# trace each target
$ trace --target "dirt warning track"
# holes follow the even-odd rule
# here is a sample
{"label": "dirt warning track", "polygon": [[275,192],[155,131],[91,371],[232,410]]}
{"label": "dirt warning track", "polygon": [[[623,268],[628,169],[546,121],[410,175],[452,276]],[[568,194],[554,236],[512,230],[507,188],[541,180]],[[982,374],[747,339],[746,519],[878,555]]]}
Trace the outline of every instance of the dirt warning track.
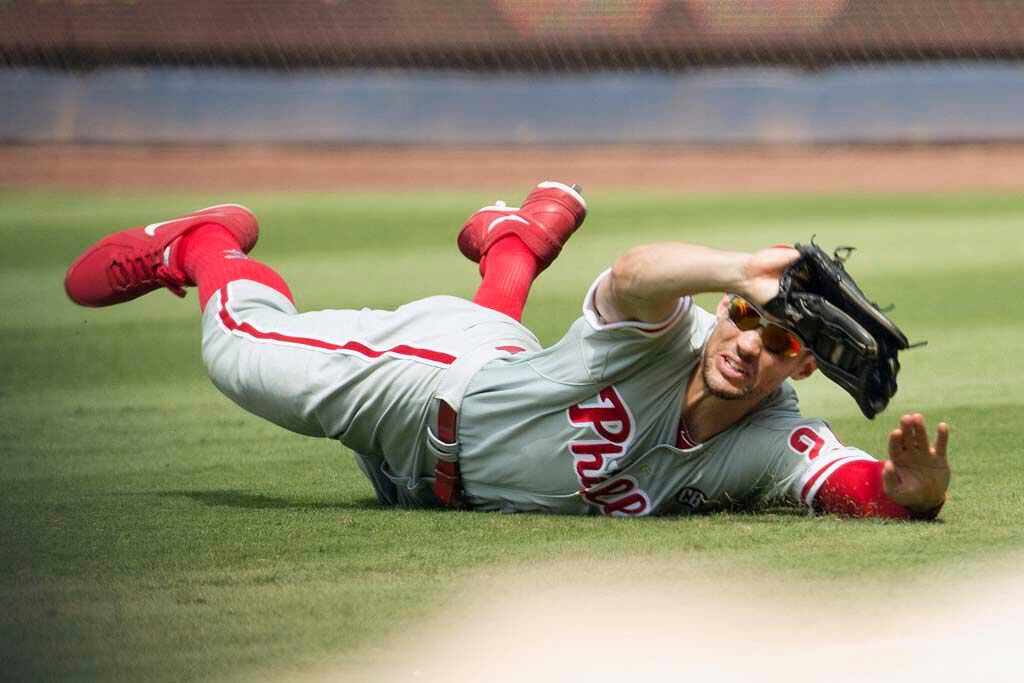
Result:
{"label": "dirt warning track", "polygon": [[879,192],[1005,190],[1024,189],[1024,145],[981,145],[916,147],[691,148],[672,147],[510,148],[345,147],[327,148],[261,147],[173,147],[21,145],[0,147],[0,187],[129,190],[239,190],[320,191],[379,188],[412,189],[532,186],[539,179],[571,180],[589,188],[643,187],[691,192],[772,191],[785,192],[862,191]]}

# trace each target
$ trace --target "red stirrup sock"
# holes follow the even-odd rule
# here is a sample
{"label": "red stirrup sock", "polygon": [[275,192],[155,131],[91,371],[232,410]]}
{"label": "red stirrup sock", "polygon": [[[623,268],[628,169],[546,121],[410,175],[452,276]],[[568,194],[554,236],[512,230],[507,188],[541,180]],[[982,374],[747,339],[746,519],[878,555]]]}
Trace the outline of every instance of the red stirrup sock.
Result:
{"label": "red stirrup sock", "polygon": [[287,285],[280,275],[264,264],[251,260],[242,252],[240,244],[228,230],[212,223],[183,236],[178,255],[178,263],[189,279],[198,286],[200,308],[205,309],[206,304],[216,291],[231,281],[243,279],[255,281],[275,289],[294,303],[294,299]]}
{"label": "red stirrup sock", "polygon": [[538,273],[538,263],[536,258],[522,240],[512,234],[495,243],[487,252],[483,280],[473,299],[474,303],[500,312],[520,321],[531,286]]}

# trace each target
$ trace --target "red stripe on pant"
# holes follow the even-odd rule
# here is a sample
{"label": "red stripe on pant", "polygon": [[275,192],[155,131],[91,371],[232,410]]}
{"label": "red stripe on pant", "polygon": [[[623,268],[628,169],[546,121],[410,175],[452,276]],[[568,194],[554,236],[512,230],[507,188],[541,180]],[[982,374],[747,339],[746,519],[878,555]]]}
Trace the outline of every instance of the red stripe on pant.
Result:
{"label": "red stripe on pant", "polygon": [[376,359],[386,355],[398,355],[423,360],[442,365],[450,365],[456,360],[455,356],[442,352],[402,344],[383,350],[374,349],[358,341],[349,341],[339,344],[309,337],[299,337],[276,332],[267,332],[256,329],[251,324],[234,319],[228,309],[228,287],[221,288],[221,298],[219,315],[221,321],[228,330],[240,332],[245,335],[257,339],[298,345],[320,350],[344,352],[352,352],[371,359]]}
{"label": "red stripe on pant", "polygon": [[[219,318],[226,329],[239,332],[254,339],[298,345],[320,350],[343,352],[354,352],[368,358],[375,359],[388,354],[396,354],[450,366],[457,358],[446,353],[401,344],[384,350],[374,349],[360,342],[352,341],[339,344],[309,337],[302,337],[258,330],[249,323],[236,320],[228,310],[229,294],[226,284],[221,290]],[[443,505],[450,507],[463,507],[463,500],[461,476],[458,462],[448,462],[439,459],[435,469],[434,494]],[[439,419],[439,436],[443,440],[452,444],[456,438],[457,415],[447,403],[441,401]]]}

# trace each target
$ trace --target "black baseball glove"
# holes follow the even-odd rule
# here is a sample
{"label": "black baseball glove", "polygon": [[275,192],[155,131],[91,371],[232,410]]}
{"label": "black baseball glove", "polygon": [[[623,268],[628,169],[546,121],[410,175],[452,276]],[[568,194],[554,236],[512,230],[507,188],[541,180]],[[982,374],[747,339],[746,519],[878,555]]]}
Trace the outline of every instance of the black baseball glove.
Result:
{"label": "black baseball glove", "polygon": [[910,347],[904,333],[868,299],[842,266],[852,248],[840,247],[831,258],[812,241],[811,245],[796,244],[801,257],[787,268],[780,279],[779,293],[763,307],[767,314],[798,335],[817,360],[817,365],[825,375],[852,395],[865,416],[871,419],[885,408],[897,389],[896,379],[899,369],[898,352]]}

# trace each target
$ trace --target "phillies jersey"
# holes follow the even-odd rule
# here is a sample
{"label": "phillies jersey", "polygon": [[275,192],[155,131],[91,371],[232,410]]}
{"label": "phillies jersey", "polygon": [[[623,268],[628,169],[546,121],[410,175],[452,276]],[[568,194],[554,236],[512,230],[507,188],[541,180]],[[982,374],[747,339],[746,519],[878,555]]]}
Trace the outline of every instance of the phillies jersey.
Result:
{"label": "phillies jersey", "polygon": [[756,410],[726,430],[697,445],[679,433],[686,384],[698,364],[717,319],[686,298],[680,300],[671,316],[663,323],[603,322],[594,305],[594,294],[604,272],[586,294],[583,315],[554,347],[494,359],[474,376],[464,397],[460,418],[460,459],[465,495],[474,509],[625,516],[692,513],[787,502],[813,507],[816,492],[833,471],[852,460],[875,460],[865,453],[841,444],[824,421],[801,417],[794,389],[787,383],[766,398]]}
{"label": "phillies jersey", "polygon": [[545,350],[524,326],[505,315],[455,297],[431,297],[390,311],[334,310],[299,313],[286,297],[263,284],[239,279],[212,297],[204,312],[203,357],[213,382],[236,403],[256,414],[299,433],[336,439],[350,448],[383,504],[410,506],[439,505],[432,492],[437,460],[427,445],[429,405],[450,374],[481,350],[499,355],[470,376],[461,402],[458,435],[463,485],[468,501],[475,509],[580,514],[638,515],[698,512],[778,500],[798,501],[812,507],[818,489],[839,466],[871,457],[840,443],[822,421],[801,418],[793,390],[785,384],[750,415],[702,444],[687,444],[678,432],[684,391],[716,320],[687,299],[680,300],[672,316],[662,324],[602,322],[593,305],[594,284],[585,301],[584,312],[559,343]]}

